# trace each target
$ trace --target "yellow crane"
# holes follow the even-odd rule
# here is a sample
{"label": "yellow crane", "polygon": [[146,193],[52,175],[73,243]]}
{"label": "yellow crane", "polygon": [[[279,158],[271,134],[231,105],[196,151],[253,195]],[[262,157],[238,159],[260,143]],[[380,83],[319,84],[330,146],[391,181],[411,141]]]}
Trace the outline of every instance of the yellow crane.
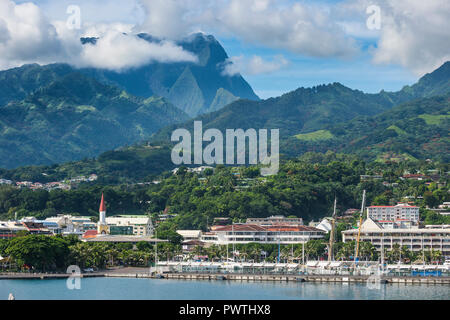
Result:
{"label": "yellow crane", "polygon": [[366,192],[366,190],[363,191],[363,196],[361,209],[360,216],[358,232],[356,244],[355,262],[356,263],[358,258],[359,252],[359,248],[361,229],[364,211],[365,210]]}
{"label": "yellow crane", "polygon": [[333,246],[334,242],[335,226],[336,209],[337,201],[336,197],[335,196],[334,204],[334,208],[332,217],[331,222],[331,226],[329,242],[329,248],[328,261],[333,261]]}

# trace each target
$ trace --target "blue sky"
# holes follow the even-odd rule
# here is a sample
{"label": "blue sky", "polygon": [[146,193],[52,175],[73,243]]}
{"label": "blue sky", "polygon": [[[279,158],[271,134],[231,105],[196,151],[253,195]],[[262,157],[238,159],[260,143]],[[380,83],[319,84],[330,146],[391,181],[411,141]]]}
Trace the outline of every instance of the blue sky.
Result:
{"label": "blue sky", "polygon": [[[283,0],[101,0],[35,0],[35,9],[20,7],[23,12],[19,15],[12,9],[16,5],[25,4],[29,1],[0,0],[0,4],[9,3],[11,12],[4,11],[4,17],[0,12],[0,32],[2,27],[1,17],[11,25],[28,16],[24,30],[35,29],[40,31],[31,40],[26,51],[19,46],[26,41],[20,31],[9,28],[11,51],[6,45],[2,49],[0,36],[0,68],[30,61],[30,55],[35,49],[37,62],[44,63],[59,59],[76,60],[79,65],[94,65],[106,60],[99,52],[70,52],[74,47],[74,39],[81,34],[69,33],[63,27],[68,16],[66,10],[69,5],[78,5],[81,10],[82,32],[93,34],[114,28],[121,31],[147,32],[157,36],[175,40],[189,33],[199,31],[214,35],[224,47],[235,67],[230,73],[240,72],[261,98],[277,96],[300,87],[307,87],[335,82],[339,82],[351,88],[374,94],[381,90],[396,91],[417,81],[421,75],[432,71],[450,58],[450,0],[429,0],[426,5],[420,0],[343,0],[339,1]],[[128,43],[116,36],[110,36],[110,47],[115,47],[118,41],[129,46],[135,54],[130,56],[130,66],[135,66],[149,59],[137,43]],[[154,48],[153,60],[168,56],[173,60],[191,59],[175,47]],[[378,28],[369,28],[368,19],[375,16],[369,9],[375,5],[379,11]],[[109,57],[107,66],[112,68],[125,59],[121,56],[116,59]],[[46,18],[55,27],[57,36],[42,22]],[[50,54],[44,48],[49,48]]]}
{"label": "blue sky", "polygon": [[262,98],[277,96],[301,87],[310,87],[318,85],[339,82],[348,87],[370,93],[376,93],[383,89],[387,91],[398,91],[405,85],[410,85],[418,81],[418,76],[414,74],[408,69],[398,65],[376,65],[371,62],[371,56],[366,52],[362,52],[360,56],[348,60],[333,58],[317,58],[304,56],[283,51],[265,48],[246,44],[232,38],[219,38],[218,38],[230,57],[243,55],[247,56],[258,55],[268,60],[278,54],[283,54],[289,61],[288,66],[270,74],[250,75],[243,75],[258,95]]}

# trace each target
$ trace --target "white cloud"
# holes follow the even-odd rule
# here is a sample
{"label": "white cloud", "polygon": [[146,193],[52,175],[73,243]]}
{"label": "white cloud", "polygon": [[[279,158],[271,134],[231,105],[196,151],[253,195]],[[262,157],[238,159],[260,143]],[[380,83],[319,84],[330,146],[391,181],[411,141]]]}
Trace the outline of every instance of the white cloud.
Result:
{"label": "white cloud", "polygon": [[450,60],[450,2],[447,0],[432,0],[428,1],[412,0],[397,0],[399,1],[385,2],[381,2],[381,25],[380,36],[377,48],[373,49],[373,59],[375,63],[389,64],[390,63],[399,64],[413,71],[418,75],[422,75],[435,69],[446,61]]}
{"label": "white cloud", "polygon": [[277,0],[228,0],[216,1],[194,0],[141,0],[148,14],[147,20],[141,26],[141,30],[160,36],[172,38],[179,38],[199,28],[208,30],[213,33],[229,34],[247,42],[272,48],[288,50],[292,52],[311,56],[326,57],[334,56],[339,57],[346,57],[355,54],[358,50],[353,38],[347,37],[342,27],[333,21],[326,7],[308,5]]}
{"label": "white cloud", "polygon": [[0,65],[4,68],[15,66],[22,63],[39,61],[47,63],[58,57],[64,50],[58,37],[55,27],[47,21],[37,6],[31,3],[26,3],[17,5],[13,2],[6,0],[0,0],[0,27],[2,35],[0,42]]}
{"label": "white cloud", "polygon": [[[419,76],[432,71],[450,59],[450,11],[450,2],[446,0],[398,0],[394,1],[382,0],[348,0],[333,7],[332,16],[341,24],[348,35],[365,39],[376,41],[376,45],[369,50],[375,64],[393,64],[400,65],[412,71]],[[379,30],[369,30],[366,25],[366,21],[369,16],[365,10],[371,5],[376,5],[380,7],[381,24]]]}
{"label": "white cloud", "polygon": [[[346,0],[332,4],[324,2],[319,3],[282,0],[220,0],[216,1],[194,0],[145,0],[144,4],[150,11],[149,22],[142,27],[169,37],[178,38],[199,28],[215,34],[234,37],[252,44],[280,50],[286,50],[301,55],[326,58],[333,57],[349,57],[359,52],[359,42],[374,41],[377,45],[369,51],[375,64],[396,64],[405,67],[419,75],[431,71],[450,58],[450,2],[446,0],[398,0],[394,1],[382,0]],[[365,10],[371,5],[378,5],[381,9],[381,30],[369,30],[366,25],[369,15]]]}
{"label": "white cloud", "polygon": [[144,31],[154,36],[162,38],[177,39],[187,35],[191,26],[189,22],[185,19],[185,15],[189,10],[188,1],[178,0],[141,0],[146,14],[146,20],[140,25],[136,27],[140,30]]}
{"label": "white cloud", "polygon": [[276,56],[272,61],[265,61],[262,57],[254,55],[250,58],[247,58],[242,55],[229,58],[225,64],[223,69],[222,74],[230,76],[233,76],[241,73],[245,75],[254,75],[271,73],[279,70],[284,67],[288,65],[289,62],[281,55]]}
{"label": "white cloud", "polygon": [[[136,67],[153,61],[164,62],[197,61],[197,57],[168,40],[160,43],[150,43],[133,35],[124,35],[123,32],[130,32],[134,26],[119,23],[97,24],[85,23],[85,30],[67,29],[65,21],[56,21],[50,22],[42,12],[39,7],[32,3],[17,4],[8,0],[0,0],[0,69],[5,69],[22,65],[26,63],[36,63],[45,64],[57,62],[63,62],[82,67],[86,66],[110,69],[119,71],[128,68]],[[96,45],[81,45],[80,36],[100,36]]]}
{"label": "white cloud", "polygon": [[270,48],[283,49],[294,53],[318,57],[346,57],[355,54],[358,50],[356,44],[352,38],[346,36],[342,27],[336,24],[325,7],[295,3],[282,6],[277,1],[271,0],[235,0],[230,0],[225,6],[218,11],[216,20],[223,28],[250,43],[263,45]]}
{"label": "white cloud", "polygon": [[151,43],[136,36],[125,35],[119,32],[107,32],[104,36],[99,39],[96,44],[86,44],[83,48],[79,62],[79,66],[102,68],[119,71],[130,68],[137,67],[147,64],[154,61],[163,62],[185,61],[196,62],[198,58],[194,55],[185,51],[180,47],[169,41],[164,41],[160,43]]}
{"label": "white cloud", "polygon": [[[450,58],[450,2],[446,0],[346,0],[332,4],[325,2],[278,0],[102,0],[99,4],[86,0],[79,0],[83,30],[69,30],[65,28],[66,8],[71,0],[49,0],[42,3],[42,9],[31,3],[16,4],[10,0],[0,0],[0,68],[6,68],[28,63],[70,62],[79,65],[107,65],[111,68],[122,69],[148,61],[166,59],[191,61],[192,57],[172,43],[166,42],[159,47],[151,46],[136,38],[126,39],[112,32],[95,50],[91,47],[82,47],[79,42],[80,35],[104,35],[113,31],[129,33],[148,32],[155,36],[175,40],[199,29],[216,35],[235,38],[245,43],[267,48],[291,52],[299,55],[323,58],[349,57],[360,51],[359,44],[368,42],[377,43],[369,51],[375,64],[396,64],[412,70],[418,75],[431,71]],[[367,15],[366,8],[370,5],[379,5],[381,9],[381,30],[368,30],[366,26]],[[250,67],[252,59],[243,59],[247,65],[242,72],[257,73],[271,65],[253,60],[254,68]],[[126,45],[132,45],[138,56],[126,55]],[[106,48],[114,48],[109,57],[106,53]]]}

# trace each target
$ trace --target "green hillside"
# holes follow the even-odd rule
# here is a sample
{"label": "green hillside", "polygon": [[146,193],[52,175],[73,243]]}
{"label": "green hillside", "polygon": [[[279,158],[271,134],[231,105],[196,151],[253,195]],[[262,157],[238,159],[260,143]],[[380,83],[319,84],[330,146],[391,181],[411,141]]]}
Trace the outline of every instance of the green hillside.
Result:
{"label": "green hillside", "polygon": [[293,154],[297,152],[316,151],[324,152],[328,150],[356,154],[368,159],[376,159],[380,161],[394,161],[422,159],[434,159],[446,162],[450,161],[450,139],[449,135],[450,121],[450,96],[425,98],[402,104],[390,110],[378,115],[370,117],[359,117],[347,122],[328,127],[328,131],[336,138],[332,140],[312,141],[291,139],[283,146]]}
{"label": "green hillside", "polygon": [[147,99],[135,97],[122,90],[112,86],[102,84],[75,71],[34,92],[21,101],[12,102],[1,108],[0,119],[0,166],[8,168],[31,164],[45,164],[62,162],[96,156],[102,152],[139,141],[149,136],[157,130],[168,124],[182,121],[188,119],[187,115],[163,99],[154,97]]}

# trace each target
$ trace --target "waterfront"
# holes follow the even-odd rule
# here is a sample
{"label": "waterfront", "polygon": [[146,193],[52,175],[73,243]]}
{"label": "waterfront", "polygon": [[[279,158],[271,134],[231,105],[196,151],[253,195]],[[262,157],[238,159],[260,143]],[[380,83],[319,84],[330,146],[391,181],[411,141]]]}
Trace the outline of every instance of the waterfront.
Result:
{"label": "waterfront", "polygon": [[81,282],[81,288],[77,290],[69,290],[66,285],[66,279],[36,280],[0,280],[0,299],[6,299],[11,291],[17,300],[103,300],[129,299],[144,300],[181,300],[185,299],[194,300],[332,300],[415,300],[419,299],[434,300],[450,300],[450,287],[446,285],[419,285],[383,284],[380,289],[369,289],[365,283],[325,283],[269,282],[225,281],[202,281],[180,280],[121,278],[83,278]]}

